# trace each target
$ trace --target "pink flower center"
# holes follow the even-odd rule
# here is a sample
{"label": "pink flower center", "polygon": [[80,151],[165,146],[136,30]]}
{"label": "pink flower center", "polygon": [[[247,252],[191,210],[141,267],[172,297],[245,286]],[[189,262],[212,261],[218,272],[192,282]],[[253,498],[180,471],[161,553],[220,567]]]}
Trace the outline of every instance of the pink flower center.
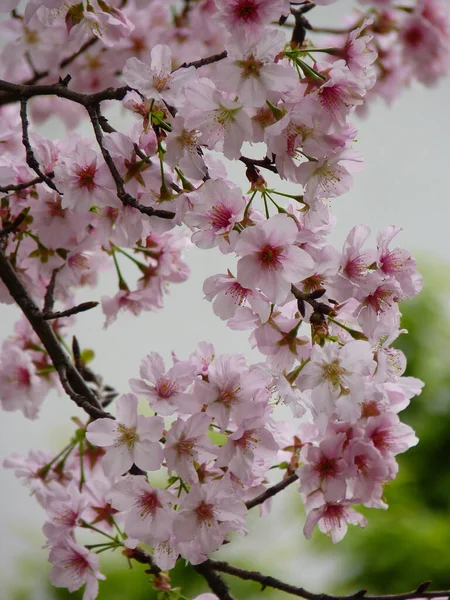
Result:
{"label": "pink flower center", "polygon": [[157,493],[153,491],[150,491],[143,494],[138,498],[136,503],[140,513],[141,518],[145,518],[150,515],[154,517],[157,511],[157,509],[162,507],[158,497]]}
{"label": "pink flower center", "polygon": [[169,398],[178,392],[178,387],[175,381],[169,379],[165,377],[161,377],[158,382],[156,389],[158,396],[165,399]]}
{"label": "pink flower center", "polygon": [[253,437],[254,431],[252,430],[246,430],[240,439],[234,441],[234,444],[238,447],[243,451],[251,450],[255,448],[257,443],[257,439]]}
{"label": "pink flower center", "polygon": [[348,261],[344,268],[345,274],[350,278],[358,278],[363,276],[367,271],[368,266],[363,256],[358,256]]}
{"label": "pink flower center", "polygon": [[367,459],[364,455],[359,455],[354,457],[354,462],[358,470],[362,472],[366,472],[368,468]]}
{"label": "pink flower center", "polygon": [[154,74],[153,77],[153,85],[158,92],[165,91],[163,90],[169,89],[170,79],[170,74],[164,75],[158,74]]}
{"label": "pink flower center", "polygon": [[231,295],[233,298],[233,302],[240,305],[244,304],[247,298],[252,292],[250,289],[242,287],[237,281],[229,287],[225,293],[225,295]]}
{"label": "pink flower center", "polygon": [[228,228],[233,214],[231,210],[223,204],[219,204],[221,205],[211,207],[213,208],[208,212],[208,216],[213,227],[216,230]]}
{"label": "pink flower center", "polygon": [[259,72],[264,65],[264,62],[258,60],[252,55],[244,60],[236,61],[238,66],[242,69],[242,76],[246,78],[255,77],[259,77]]}
{"label": "pink flower center", "polygon": [[394,274],[402,270],[405,266],[405,258],[401,252],[401,251],[394,250],[381,257],[381,267],[384,273],[389,274]]}
{"label": "pink flower center", "polygon": [[415,24],[407,29],[403,34],[403,38],[405,42],[409,47],[416,48],[420,47],[424,40],[423,29],[419,25]]}
{"label": "pink flower center", "polygon": [[230,406],[238,400],[239,387],[233,388],[229,386],[221,390],[221,391],[219,396],[216,401],[221,403],[228,407]]}
{"label": "pink flower center", "polygon": [[74,552],[64,561],[64,567],[70,570],[71,576],[76,579],[80,580],[80,581],[84,579],[86,572],[92,572],[91,567],[86,557],[80,553]]}
{"label": "pink flower center", "polygon": [[194,440],[190,439],[186,439],[182,437],[175,446],[178,456],[184,455],[192,457],[193,453],[194,445]]}
{"label": "pink flower center", "polygon": [[388,310],[397,299],[393,297],[393,291],[379,286],[374,292],[374,293],[366,297],[364,304],[371,307],[374,311],[378,314],[382,313]]}
{"label": "pink flower center", "polygon": [[277,246],[273,246],[270,244],[266,244],[260,251],[258,254],[258,258],[262,268],[268,270],[274,270],[278,268],[281,264],[280,258],[283,253],[283,247]]}
{"label": "pink flower center", "polygon": [[337,504],[327,504],[324,513],[323,518],[328,522],[327,524],[332,528],[340,527],[342,518],[345,520],[345,507]]}
{"label": "pink flower center", "polygon": [[376,429],[370,437],[375,447],[380,451],[388,449],[390,447],[392,440],[389,430],[385,429]]}
{"label": "pink flower center", "polygon": [[338,111],[343,101],[343,91],[339,85],[332,85],[330,86],[322,86],[319,91],[319,99],[322,105],[325,110],[334,111]]}
{"label": "pink flower center", "polygon": [[139,437],[137,433],[135,427],[127,427],[120,423],[117,427],[117,431],[116,444],[123,445],[127,446],[130,450],[133,449],[136,442],[139,441]]}
{"label": "pink flower center", "polygon": [[377,403],[375,400],[371,400],[363,403],[362,406],[361,418],[367,418],[371,417],[378,416],[380,415],[380,411]]}
{"label": "pink flower center", "polygon": [[76,526],[78,518],[78,513],[69,506],[63,505],[62,509],[59,514],[55,517],[55,521],[56,521],[70,528],[72,528]]}
{"label": "pink flower center", "polygon": [[214,505],[206,503],[205,501],[202,501],[195,509],[194,511],[196,515],[198,524],[206,523],[208,525],[212,524],[215,520],[214,509]]}
{"label": "pink flower center", "polygon": [[82,169],[78,171],[77,175],[78,179],[78,187],[82,188],[86,188],[91,193],[97,186],[94,180],[96,169],[95,165],[91,164],[91,165]]}
{"label": "pink flower center", "polygon": [[337,460],[333,458],[322,457],[319,462],[315,466],[315,470],[319,473],[321,477],[325,478],[337,476],[336,475],[338,471],[337,464]]}
{"label": "pink flower center", "polygon": [[21,386],[26,387],[30,387],[31,381],[31,376],[28,370],[24,367],[19,367],[16,372],[17,381]]}
{"label": "pink flower center", "polygon": [[258,12],[257,7],[255,0],[241,0],[233,7],[233,12],[234,16],[246,22],[255,20],[258,16]]}

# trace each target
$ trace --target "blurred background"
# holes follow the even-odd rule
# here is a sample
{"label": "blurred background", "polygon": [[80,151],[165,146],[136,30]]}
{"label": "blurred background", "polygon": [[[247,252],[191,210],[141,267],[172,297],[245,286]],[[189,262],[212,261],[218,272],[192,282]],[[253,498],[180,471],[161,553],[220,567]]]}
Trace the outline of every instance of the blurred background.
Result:
{"label": "blurred background", "polygon": [[[331,239],[339,249],[351,227],[360,222],[372,227],[372,246],[379,229],[391,223],[405,228],[394,242],[411,250],[417,257],[426,284],[420,297],[402,305],[403,325],[410,333],[396,341],[408,356],[408,374],[425,380],[425,390],[402,415],[402,419],[414,427],[421,443],[399,458],[400,474],[387,490],[388,511],[365,510],[369,523],[366,529],[351,528],[344,541],[334,547],[329,539],[316,535],[307,543],[302,536],[303,514],[295,488],[276,498],[270,516],[260,519],[251,514],[248,535],[221,549],[216,555],[243,567],[255,569],[318,592],[349,593],[367,587],[371,592],[390,593],[411,590],[424,580],[432,579],[434,589],[450,588],[450,465],[450,394],[449,239],[450,215],[448,190],[450,122],[450,83],[447,79],[431,90],[416,85],[405,91],[390,108],[380,102],[371,106],[365,119],[353,118],[359,130],[357,146],[366,158],[366,169],[355,176],[355,185],[349,194],[333,201],[333,210],[339,220]],[[106,331],[99,309],[80,315],[72,330],[84,348],[95,350],[93,368],[120,392],[128,391],[128,378],[137,376],[140,359],[150,351],[158,351],[168,362],[171,350],[186,358],[201,339],[214,342],[217,353],[245,352],[250,361],[260,357],[249,349],[246,332],[231,332],[213,314],[209,303],[203,300],[202,283],[207,276],[225,271],[231,260],[216,251],[205,252],[194,248],[186,255],[193,274],[185,284],[171,286],[163,312],[143,314],[139,319],[124,314]],[[41,549],[44,539],[40,531],[45,514],[9,470],[0,469],[0,600],[46,600],[83,597],[48,586],[47,551]],[[39,421],[26,421],[21,414],[2,412],[0,420],[0,462],[10,453],[42,448],[58,452],[73,429],[69,418],[81,414],[66,397],[53,394],[46,398]],[[100,584],[100,600],[156,598],[147,582],[144,567],[134,564],[131,571],[122,556],[101,556],[101,569],[109,578]],[[339,26],[353,2],[341,0],[333,6],[317,10],[313,23]],[[183,595],[189,598],[207,589],[192,571],[180,568],[174,571],[173,582],[183,584]],[[116,277],[114,271],[103,273],[98,290],[83,290],[79,302],[115,293]],[[13,307],[0,305],[0,341],[10,334],[20,313]],[[253,600],[262,596],[258,586],[229,579],[237,598]],[[243,167],[232,165],[228,177],[247,189]],[[50,137],[62,136],[61,125],[55,119],[41,131]],[[271,600],[284,595],[265,589],[264,598]]]}

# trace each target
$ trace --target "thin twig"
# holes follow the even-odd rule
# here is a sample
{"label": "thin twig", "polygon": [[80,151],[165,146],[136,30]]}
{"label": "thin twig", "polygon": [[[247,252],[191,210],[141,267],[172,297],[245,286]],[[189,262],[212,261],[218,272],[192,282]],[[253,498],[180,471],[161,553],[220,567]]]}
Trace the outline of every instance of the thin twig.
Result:
{"label": "thin twig", "polygon": [[17,84],[5,81],[0,79],[0,105],[8,104],[22,100],[27,100],[33,97],[40,96],[52,96],[52,95],[70,100],[85,107],[95,105],[106,100],[123,100],[127,92],[132,89],[127,86],[116,88],[111,87],[95,93],[87,94],[74,91],[67,88],[66,78],[54,84],[42,85],[37,85]]}
{"label": "thin twig", "polygon": [[226,50],[222,52],[208,57],[186,63],[186,62],[179,66],[176,70],[183,68],[195,67],[197,69],[203,66],[205,66],[219,61],[225,59],[228,55]]}
{"label": "thin twig", "polygon": [[39,178],[55,191],[59,193],[57,188],[51,179],[42,172],[39,164],[35,157],[33,150],[30,143],[28,128],[29,126],[27,112],[27,100],[21,100],[20,114],[22,125],[22,142],[26,151],[26,161],[29,167],[36,173]]}
{"label": "thin twig", "polygon": [[99,119],[98,106],[87,105],[86,107],[89,114],[96,138],[104,159],[108,167],[116,185],[117,195],[124,206],[130,206],[149,216],[154,216],[165,219],[172,219],[176,216],[174,212],[164,210],[156,209],[142,205],[138,201],[125,191],[124,181],[115,164],[110,153],[103,145],[103,135]]}
{"label": "thin twig", "polygon": [[247,509],[250,509],[265,502],[268,499],[274,496],[299,479],[296,474],[292,474],[287,477],[277,484],[273,485],[264,492],[258,496],[251,500],[245,503]]}
{"label": "thin twig", "polygon": [[[0,193],[5,193],[21,191],[27,188],[38,184],[43,182],[45,180],[41,177],[37,177],[29,181],[18,184],[12,184],[5,186],[0,186]],[[44,175],[49,178],[54,178],[54,172],[49,172]]]}
{"label": "thin twig", "polygon": [[98,306],[99,302],[93,301],[87,301],[89,302],[84,302],[71,308],[62,311],[52,312],[44,312],[43,317],[46,320],[50,320],[72,316],[79,313],[87,311]]}
{"label": "thin twig", "polygon": [[0,232],[0,238],[16,231],[25,220],[29,212],[30,208],[26,206],[26,208],[22,210],[12,223],[10,223],[3,228]]}

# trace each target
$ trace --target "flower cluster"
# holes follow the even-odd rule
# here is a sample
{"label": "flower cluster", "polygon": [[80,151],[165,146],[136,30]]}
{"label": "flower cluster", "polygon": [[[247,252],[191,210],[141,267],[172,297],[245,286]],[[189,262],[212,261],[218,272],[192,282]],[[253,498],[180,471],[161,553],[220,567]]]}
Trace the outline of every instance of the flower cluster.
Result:
{"label": "flower cluster", "polygon": [[[75,436],[56,458],[43,453],[9,457],[5,463],[29,486],[48,515],[44,530],[50,554],[52,584],[74,590],[85,585],[84,600],[96,598],[100,573],[97,552],[119,548],[132,559],[145,543],[153,549],[155,588],[171,590],[157,569],[171,570],[179,556],[197,566],[218,550],[234,530],[244,534],[247,509],[259,504],[267,512],[268,471],[277,467],[299,485],[299,496],[306,508],[305,536],[309,538],[315,525],[337,543],[346,533],[348,524],[366,525],[356,506],[387,508],[382,489],[398,472],[396,456],[418,442],[412,430],[397,416],[421,390],[422,382],[404,375],[407,359],[391,345],[401,333],[399,303],[421,291],[422,282],[412,255],[392,243],[400,228],[389,224],[378,233],[375,248],[365,248],[370,228],[356,224],[339,250],[327,240],[335,224],[328,201],[347,192],[364,161],[354,145],[356,130],[350,119],[376,92],[389,99],[414,77],[429,85],[449,69],[450,19],[439,0],[420,0],[405,8],[388,1],[367,0],[369,11],[333,40],[330,48],[318,48],[308,39],[303,6],[283,0],[222,0],[187,3],[182,11],[161,1],[129,1],[121,9],[102,0],[71,4],[57,0],[29,0],[22,15],[2,21],[0,28],[13,41],[2,50],[0,75],[30,88],[30,120],[40,122],[55,111],[72,127],[86,110],[95,134],[91,140],[75,135],[56,141],[42,138],[28,126],[28,101],[19,96],[20,109],[10,102],[11,87],[0,88],[7,100],[0,107],[0,194],[0,249],[35,302],[44,308],[33,319],[51,320],[51,339],[63,340],[66,316],[90,307],[72,307],[78,287],[96,285],[101,269],[116,268],[118,293],[100,298],[107,327],[124,311],[160,310],[169,283],[183,283],[190,273],[182,252],[192,244],[204,250],[217,247],[229,260],[229,271],[208,276],[202,288],[216,315],[232,329],[249,330],[249,343],[261,353],[262,362],[248,366],[243,354],[219,355],[211,343],[201,342],[187,360],[175,356],[169,369],[155,350],[142,360],[138,377],[130,379],[130,389],[115,401],[115,417],[100,410],[88,424],[79,420]],[[59,360],[52,362],[40,329],[21,321],[0,352],[0,403],[5,410],[22,410],[27,418],[36,418],[48,389],[61,386],[82,406]],[[114,395],[91,370],[75,345],[73,362],[104,409]],[[118,100],[129,124],[118,132],[103,115],[101,101]],[[245,169],[248,191],[227,178],[229,160]],[[132,261],[140,276],[131,287],[120,269],[123,260]],[[104,536],[101,543],[84,544],[81,529]],[[7,278],[1,278],[0,302],[12,303]],[[282,191],[262,177],[263,170],[286,181]],[[69,64],[73,81],[50,85]],[[295,22],[290,43],[281,27],[291,15]],[[264,149],[262,159],[243,155],[253,146]],[[293,417],[284,421],[278,405],[288,405]],[[65,60],[55,63],[56,48],[64,49]],[[54,301],[62,303],[65,312],[53,313]],[[40,87],[33,98],[33,83],[50,83]]]}

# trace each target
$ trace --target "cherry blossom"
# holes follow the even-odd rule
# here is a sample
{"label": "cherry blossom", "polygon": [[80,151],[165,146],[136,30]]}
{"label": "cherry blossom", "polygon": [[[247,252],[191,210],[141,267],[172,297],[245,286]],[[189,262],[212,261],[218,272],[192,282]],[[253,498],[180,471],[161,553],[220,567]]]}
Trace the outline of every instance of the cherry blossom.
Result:
{"label": "cherry blossom", "polygon": [[165,422],[159,417],[145,417],[137,414],[138,398],[133,394],[125,394],[116,401],[117,411],[117,420],[105,419],[99,419],[88,425],[86,436],[89,442],[108,449],[102,460],[103,465],[106,475],[111,477],[123,474],[135,464],[140,468],[146,470],[159,470],[163,459],[163,451],[158,441],[162,435]]}
{"label": "cherry blossom", "polygon": [[297,230],[294,220],[283,214],[279,214],[264,222],[242,232],[236,245],[236,253],[241,257],[237,266],[237,278],[240,284],[249,288],[259,288],[271,302],[283,303],[289,294],[291,283],[304,279],[313,273],[313,261],[307,253],[294,245],[297,234]]}
{"label": "cherry blossom", "polygon": [[77,590],[85,584],[83,600],[93,600],[97,597],[98,591],[98,581],[106,578],[99,572],[99,559],[97,555],[89,551],[83,546],[77,544],[70,539],[66,539],[50,550],[49,560],[53,565],[50,575],[51,583],[56,587],[65,587],[71,592]]}

